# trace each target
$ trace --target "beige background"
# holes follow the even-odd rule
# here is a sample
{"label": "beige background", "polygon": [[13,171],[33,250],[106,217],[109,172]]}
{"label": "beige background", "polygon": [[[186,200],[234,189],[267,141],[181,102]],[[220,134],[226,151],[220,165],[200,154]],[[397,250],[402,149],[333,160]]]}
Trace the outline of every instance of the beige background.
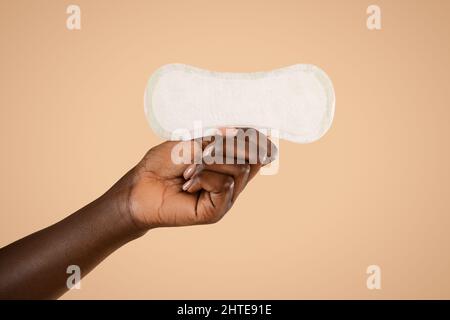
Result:
{"label": "beige background", "polygon": [[[337,100],[335,120],[331,129],[322,140],[309,145],[281,142],[279,175],[258,176],[231,211],[218,225],[156,230],[117,251],[83,280],[81,290],[69,292],[63,298],[387,298],[450,298],[450,125],[450,40],[450,1],[229,1],[105,1],[74,1],[82,9],[82,31],[68,31],[65,26],[67,1],[1,1],[0,5],[0,178],[0,246],[4,245],[59,220],[97,197],[138,161],[148,148],[160,142],[147,125],[143,111],[143,92],[148,77],[157,67],[170,62],[180,62],[218,71],[260,71],[298,63],[313,63],[324,69],[334,82]],[[382,8],[382,31],[369,31],[366,27],[366,8],[374,2]],[[366,267],[377,263],[382,269],[382,290],[372,292],[366,288]]]}

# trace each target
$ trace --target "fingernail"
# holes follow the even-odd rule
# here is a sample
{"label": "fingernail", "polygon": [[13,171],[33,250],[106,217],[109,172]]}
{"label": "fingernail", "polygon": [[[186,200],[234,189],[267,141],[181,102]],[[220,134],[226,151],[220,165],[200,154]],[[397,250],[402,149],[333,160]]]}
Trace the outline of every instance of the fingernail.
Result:
{"label": "fingernail", "polygon": [[183,184],[182,189],[185,191],[192,185],[193,181],[192,179],[190,180],[189,180]]}
{"label": "fingernail", "polygon": [[186,180],[190,178],[193,174],[196,166],[196,164],[193,164],[189,165],[187,169],[184,171],[183,176]]}

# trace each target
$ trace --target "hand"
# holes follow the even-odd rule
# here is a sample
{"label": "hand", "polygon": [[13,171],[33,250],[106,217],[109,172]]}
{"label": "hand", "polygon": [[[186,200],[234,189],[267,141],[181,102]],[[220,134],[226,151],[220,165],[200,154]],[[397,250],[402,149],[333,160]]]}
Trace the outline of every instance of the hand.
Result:
{"label": "hand", "polygon": [[[157,227],[168,226],[181,226],[213,223],[219,221],[230,208],[247,184],[256,174],[263,164],[259,161],[253,164],[208,164],[204,163],[198,164],[175,164],[171,159],[172,149],[179,144],[191,144],[192,160],[196,158],[196,152],[204,152],[208,143],[193,140],[185,142],[177,142],[171,141],[165,142],[151,149],[134,169],[128,175],[131,182],[128,194],[126,209],[138,227],[145,230]],[[275,147],[268,139],[263,141],[269,145],[261,146],[258,142],[258,149],[263,148],[270,153]],[[249,151],[247,140],[246,142],[244,153]]]}

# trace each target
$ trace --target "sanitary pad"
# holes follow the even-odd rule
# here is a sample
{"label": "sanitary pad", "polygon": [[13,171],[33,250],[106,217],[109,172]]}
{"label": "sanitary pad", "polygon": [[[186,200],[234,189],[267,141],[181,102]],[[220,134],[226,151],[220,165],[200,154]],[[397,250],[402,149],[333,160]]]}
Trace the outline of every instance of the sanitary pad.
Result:
{"label": "sanitary pad", "polygon": [[201,135],[195,127],[199,122],[204,130],[221,127],[247,127],[263,130],[277,130],[280,138],[299,143],[307,143],[319,139],[330,128],[333,118],[335,106],[335,97],[332,83],[326,73],[314,65],[298,64],[266,72],[242,73],[226,73],[209,71],[182,64],[169,64],[161,67],[149,78],[145,93],[145,113],[151,127],[162,138],[171,140],[178,139],[173,132],[184,130],[190,133],[191,138],[197,138]]}

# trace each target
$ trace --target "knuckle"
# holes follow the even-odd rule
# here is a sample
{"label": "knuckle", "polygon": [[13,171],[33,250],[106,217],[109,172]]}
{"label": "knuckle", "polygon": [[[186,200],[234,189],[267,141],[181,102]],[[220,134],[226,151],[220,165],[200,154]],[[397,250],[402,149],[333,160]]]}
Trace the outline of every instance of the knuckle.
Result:
{"label": "knuckle", "polygon": [[224,214],[224,212],[219,211],[214,208],[208,207],[209,208],[205,208],[201,219],[203,224],[212,224],[216,223],[221,220]]}
{"label": "knuckle", "polygon": [[217,213],[209,217],[208,222],[209,224],[213,224],[218,222],[222,219],[223,215],[217,214]]}

